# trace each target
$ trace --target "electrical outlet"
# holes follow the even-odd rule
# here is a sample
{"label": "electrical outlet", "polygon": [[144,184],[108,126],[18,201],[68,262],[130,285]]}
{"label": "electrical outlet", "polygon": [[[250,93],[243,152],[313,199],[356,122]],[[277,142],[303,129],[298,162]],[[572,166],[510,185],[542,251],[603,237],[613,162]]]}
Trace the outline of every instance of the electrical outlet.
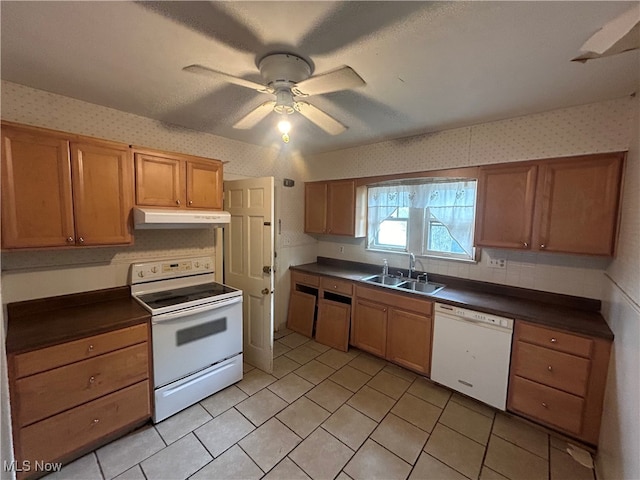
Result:
{"label": "electrical outlet", "polygon": [[344,246],[340,245],[342,246],[339,246],[339,253],[343,254],[345,250]]}
{"label": "electrical outlet", "polygon": [[505,269],[507,265],[507,261],[506,259],[498,258],[490,258],[489,261],[489,267],[494,268]]}

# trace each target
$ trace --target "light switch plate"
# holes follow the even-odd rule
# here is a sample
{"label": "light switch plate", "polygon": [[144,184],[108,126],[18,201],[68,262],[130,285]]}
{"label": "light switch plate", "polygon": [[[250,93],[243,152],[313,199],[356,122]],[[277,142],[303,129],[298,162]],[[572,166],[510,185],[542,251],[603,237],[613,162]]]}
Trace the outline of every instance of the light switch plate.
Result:
{"label": "light switch plate", "polygon": [[507,261],[506,259],[498,258],[490,258],[489,261],[489,267],[494,268],[505,269],[507,265]]}

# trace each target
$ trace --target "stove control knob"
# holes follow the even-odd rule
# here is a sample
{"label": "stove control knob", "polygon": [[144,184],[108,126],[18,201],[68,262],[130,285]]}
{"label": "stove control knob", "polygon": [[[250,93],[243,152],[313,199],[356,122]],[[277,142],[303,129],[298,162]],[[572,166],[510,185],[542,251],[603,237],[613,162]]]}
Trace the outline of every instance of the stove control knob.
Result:
{"label": "stove control knob", "polygon": [[210,264],[208,263],[206,263],[204,268],[208,270],[210,268]]}
{"label": "stove control knob", "polygon": [[144,277],[144,273],[143,271],[139,271],[138,274],[139,277],[142,278]]}
{"label": "stove control knob", "polygon": [[157,267],[152,267],[151,270],[152,273],[157,273]]}
{"label": "stove control knob", "polygon": [[194,263],[195,268],[199,268],[200,267],[200,263],[199,262],[195,262],[195,265]]}

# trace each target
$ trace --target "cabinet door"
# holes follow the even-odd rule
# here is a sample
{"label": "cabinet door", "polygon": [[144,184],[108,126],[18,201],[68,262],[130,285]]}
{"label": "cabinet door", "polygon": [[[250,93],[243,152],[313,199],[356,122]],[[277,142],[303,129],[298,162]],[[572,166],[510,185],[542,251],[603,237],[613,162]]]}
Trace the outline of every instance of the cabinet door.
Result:
{"label": "cabinet door", "polygon": [[327,233],[337,235],[349,235],[353,236],[355,232],[355,183],[352,179],[348,181],[338,181],[328,182],[327,191]]}
{"label": "cabinet door", "polygon": [[387,348],[387,359],[415,371],[430,375],[432,326],[432,318],[426,315],[409,312],[394,308],[389,309]]}
{"label": "cabinet door", "polygon": [[327,183],[307,183],[305,186],[305,233],[326,233],[327,227]]}
{"label": "cabinet door", "polygon": [[355,310],[352,327],[352,336],[351,340],[354,346],[379,356],[384,357],[386,352],[387,334],[387,307],[384,305],[360,299],[358,299],[355,306]]}
{"label": "cabinet door", "polygon": [[531,238],[537,170],[537,165],[519,165],[515,166],[480,167],[475,238],[475,244],[479,246],[528,249],[531,245]]}
{"label": "cabinet door", "polygon": [[292,291],[290,295],[287,328],[308,337],[312,337],[316,302],[316,296],[298,291]]}
{"label": "cabinet door", "polygon": [[549,162],[543,166],[539,202],[539,230],[534,247],[545,251],[600,255],[613,255],[618,215],[622,161],[622,154]]}
{"label": "cabinet door", "polygon": [[351,305],[324,299],[318,301],[318,314],[315,338],[317,342],[334,348],[343,351],[348,351],[349,330],[351,313]]}
{"label": "cabinet door", "polygon": [[2,127],[2,248],[49,247],[73,244],[75,240],[71,178],[71,169],[68,141],[59,137]]}
{"label": "cabinet door", "polygon": [[185,204],[185,198],[184,161],[172,158],[136,153],[135,158],[136,182],[136,205],[167,207],[178,207]]}
{"label": "cabinet door", "polygon": [[130,216],[133,199],[133,164],[130,150],[126,147],[119,147],[99,144],[81,143],[71,143],[73,173],[73,198],[77,237],[76,244],[83,245],[132,244],[132,237],[130,229]]}
{"label": "cabinet door", "polygon": [[222,163],[217,161],[205,161],[201,162],[187,161],[186,165],[187,171],[187,206],[193,208],[201,208],[221,210],[223,206],[222,191],[223,193],[222,167]]}

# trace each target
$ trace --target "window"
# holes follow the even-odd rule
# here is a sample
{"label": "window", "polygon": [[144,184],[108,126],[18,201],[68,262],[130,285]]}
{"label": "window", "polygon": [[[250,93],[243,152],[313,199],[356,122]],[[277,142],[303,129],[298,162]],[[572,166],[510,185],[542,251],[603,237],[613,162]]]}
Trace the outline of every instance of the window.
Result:
{"label": "window", "polygon": [[409,209],[405,207],[398,207],[388,217],[381,222],[376,232],[376,237],[374,243],[377,248],[399,249],[406,252],[408,237],[408,231]]}
{"label": "window", "polygon": [[433,179],[413,180],[386,185],[370,186],[368,190],[368,234],[367,249],[405,252],[410,251],[423,255],[468,260],[473,260],[475,255],[473,240],[475,214],[476,180],[472,179]]}

